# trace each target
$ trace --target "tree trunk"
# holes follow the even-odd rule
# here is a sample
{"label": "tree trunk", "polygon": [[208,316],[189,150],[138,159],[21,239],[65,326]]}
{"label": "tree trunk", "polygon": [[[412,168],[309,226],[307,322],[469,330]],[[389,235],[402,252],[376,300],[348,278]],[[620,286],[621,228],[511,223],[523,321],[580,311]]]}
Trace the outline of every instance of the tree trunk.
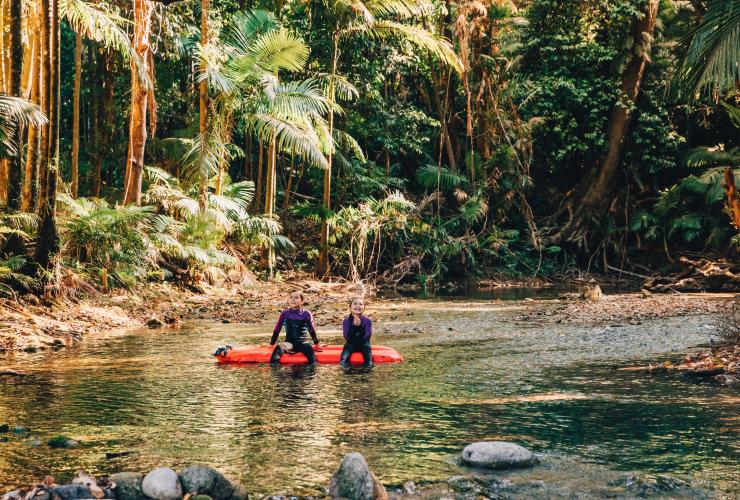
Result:
{"label": "tree trunk", "polygon": [[631,37],[633,41],[622,76],[621,97],[612,109],[608,123],[607,134],[608,149],[596,175],[587,177],[581,187],[575,191],[582,194],[580,204],[572,218],[560,232],[550,239],[551,243],[570,242],[586,248],[591,221],[600,219],[608,209],[613,189],[614,180],[621,164],[621,155],[623,146],[633,115],[632,111],[636,102],[645,70],[650,60],[650,53],[660,0],[647,0],[644,15],[633,23]]}
{"label": "tree trunk", "polygon": [[725,205],[727,210],[731,215],[733,226],[740,231],[740,194],[736,187],[734,174],[732,168],[728,167],[724,173],[724,181],[723,185],[726,195]]}
{"label": "tree trunk", "polygon": [[258,141],[258,152],[257,175],[256,191],[255,206],[255,214],[260,212],[262,196],[263,165],[263,148],[262,144]]}
{"label": "tree trunk", "polygon": [[49,164],[49,132],[51,124],[51,117],[49,113],[50,83],[49,76],[51,69],[49,46],[50,21],[49,16],[50,11],[49,0],[41,0],[41,13],[42,21],[40,24],[41,55],[40,53],[41,63],[39,70],[39,93],[42,112],[48,117],[49,122],[40,128],[40,146],[38,150],[38,158],[37,181],[38,191],[36,199],[36,209],[40,211],[44,203],[46,197],[47,183],[46,181]]}
{"label": "tree trunk", "polygon": [[[22,0],[10,0],[10,34],[11,40],[10,51],[11,67],[10,94],[22,98],[22,90],[21,86],[23,57],[23,50],[21,34],[22,14]],[[22,177],[22,127],[18,127],[15,139],[18,149],[18,154],[10,160],[8,167],[8,179],[7,206],[12,209],[19,209]]]}
{"label": "tree trunk", "polygon": [[[21,205],[20,210],[24,212],[29,212],[33,210],[33,202],[35,191],[36,175],[38,155],[37,156],[38,142],[38,128],[30,124],[28,133],[27,150],[27,154],[25,160],[25,171],[23,182],[21,197]],[[30,100],[39,105],[39,79],[41,63],[40,31],[35,24],[31,43],[32,59],[33,61],[29,78],[30,94]]]}
{"label": "tree trunk", "polygon": [[59,249],[59,237],[56,226],[56,195],[59,161],[59,99],[60,95],[59,74],[59,47],[60,37],[58,0],[49,0],[47,35],[49,51],[48,71],[46,75],[46,80],[49,98],[48,153],[49,164],[44,177],[40,179],[42,185],[45,185],[44,196],[41,201],[40,220],[36,253],[36,260],[42,268],[48,268],[53,256]]}
{"label": "tree trunk", "polygon": [[[201,136],[201,144],[205,144],[205,140],[208,133],[208,102],[207,83],[205,79],[199,83],[199,112],[200,116],[199,127],[199,132]],[[209,0],[201,0],[201,46],[204,47],[208,45],[208,22]],[[199,194],[199,204],[200,212],[204,214],[207,207],[207,184],[209,179],[206,174],[200,179]],[[201,72],[205,73],[206,69],[205,60],[201,60]]]}
{"label": "tree trunk", "polygon": [[75,200],[78,196],[79,174],[79,146],[80,124],[80,95],[82,62],[82,41],[80,33],[76,33],[75,42],[75,71],[73,97],[73,114],[72,147],[71,172],[71,195]]}
{"label": "tree trunk", "polygon": [[283,211],[287,212],[289,207],[290,199],[290,192],[292,188],[293,179],[294,175],[295,151],[291,155],[290,168],[289,166],[288,177],[284,191],[283,206]]}
{"label": "tree trunk", "polygon": [[334,118],[333,107],[335,99],[334,79],[336,75],[339,52],[338,47],[339,36],[336,32],[333,37],[333,48],[331,78],[327,97],[330,104],[328,116],[328,122],[330,146],[327,156],[327,167],[324,172],[322,204],[323,212],[320,233],[320,244],[321,246],[319,258],[317,264],[317,274],[320,276],[326,275],[329,271],[329,229],[327,220],[331,205],[331,182],[333,151],[333,136]]}
{"label": "tree trunk", "polygon": [[[129,150],[125,180],[124,204],[140,204],[145,147],[147,138],[147,106],[149,102],[148,94],[151,90],[147,82],[141,81],[133,59],[131,65],[132,90],[129,132]],[[145,65],[145,73],[149,74],[149,64],[151,60],[149,53],[150,49],[151,18],[154,5],[151,0],[134,0],[134,33],[133,44],[136,52],[140,58],[140,64]]]}
{"label": "tree trunk", "polygon": [[[264,214],[267,216],[273,216],[275,207],[276,179],[276,137],[272,136],[267,149],[267,165],[265,179],[265,205]],[[275,251],[274,247],[271,243],[267,248],[262,251],[261,262],[261,267],[268,271],[269,276],[273,275],[275,260]]]}

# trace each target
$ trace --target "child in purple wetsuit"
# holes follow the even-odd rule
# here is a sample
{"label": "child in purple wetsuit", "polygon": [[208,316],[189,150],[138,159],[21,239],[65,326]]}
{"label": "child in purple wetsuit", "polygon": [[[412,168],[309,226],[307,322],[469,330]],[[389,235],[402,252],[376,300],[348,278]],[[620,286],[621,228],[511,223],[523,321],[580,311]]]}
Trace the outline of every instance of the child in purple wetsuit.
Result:
{"label": "child in purple wetsuit", "polygon": [[360,298],[356,298],[351,302],[350,309],[350,314],[343,322],[343,335],[345,339],[345,344],[340,357],[340,364],[343,366],[348,366],[351,355],[355,352],[361,352],[364,360],[363,366],[367,367],[372,366],[372,352],[370,343],[370,339],[372,335],[372,320],[363,314],[365,309],[364,299]]}
{"label": "child in purple wetsuit", "polygon": [[316,360],[314,350],[309,342],[306,334],[310,334],[315,346],[319,348],[319,340],[317,336],[311,312],[303,308],[304,298],[303,293],[299,291],[292,291],[289,297],[289,308],[281,312],[271,338],[270,345],[275,345],[284,325],[286,332],[286,340],[277,344],[271,356],[270,363],[279,363],[281,355],[287,352],[299,352],[305,355],[309,364],[314,364]]}

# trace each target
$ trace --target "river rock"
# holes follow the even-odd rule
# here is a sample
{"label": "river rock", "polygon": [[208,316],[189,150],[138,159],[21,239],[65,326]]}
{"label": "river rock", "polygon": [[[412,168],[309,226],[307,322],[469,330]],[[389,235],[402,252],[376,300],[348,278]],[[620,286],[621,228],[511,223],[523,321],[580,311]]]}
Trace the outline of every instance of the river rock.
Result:
{"label": "river rock", "polygon": [[0,433],[5,433],[9,432],[10,428],[11,427],[7,424],[0,424]]}
{"label": "river rock", "polygon": [[94,498],[91,492],[86,486],[79,484],[72,484],[70,485],[63,485],[54,487],[53,491],[54,493],[53,497],[58,497],[62,500],[74,500]]}
{"label": "river rock", "polygon": [[186,468],[180,472],[179,476],[184,493],[190,493],[194,495],[205,495],[209,496],[215,500],[227,500],[233,497],[234,489],[233,485],[218,471],[210,467],[194,465]]}
{"label": "river rock", "polygon": [[492,469],[502,469],[533,466],[536,462],[536,459],[533,453],[525,448],[510,442],[496,441],[490,441],[488,442],[476,442],[465,447],[461,454],[462,462],[470,466]]}
{"label": "river rock", "polygon": [[150,329],[154,329],[159,328],[163,326],[163,322],[159,319],[155,317],[153,317],[148,320],[146,324]]}
{"label": "river rock", "polygon": [[111,475],[109,479],[116,485],[115,490],[115,495],[118,500],[147,500],[142,488],[143,474],[141,473],[129,472],[122,472]]}
{"label": "river rock", "polygon": [[329,495],[334,498],[346,498],[350,500],[370,500],[375,499],[388,500],[388,494],[382,484],[370,469],[367,462],[362,454],[354,452],[344,456],[339,468],[332,477],[329,489]]}
{"label": "river rock", "polygon": [[62,435],[58,435],[51,438],[47,441],[47,445],[53,448],[73,448],[79,446],[79,442],[68,437]]}
{"label": "river rock", "polygon": [[143,478],[142,485],[142,489],[145,495],[156,500],[178,500],[182,498],[183,494],[179,478],[176,472],[169,468],[165,467],[161,467],[151,471]]}

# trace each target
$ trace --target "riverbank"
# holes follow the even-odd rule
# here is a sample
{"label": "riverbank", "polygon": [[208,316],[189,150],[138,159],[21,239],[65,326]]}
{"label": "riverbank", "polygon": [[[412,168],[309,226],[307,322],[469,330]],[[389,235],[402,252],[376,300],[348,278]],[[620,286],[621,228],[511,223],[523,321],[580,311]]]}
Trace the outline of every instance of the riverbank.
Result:
{"label": "riverbank", "polygon": [[[118,289],[106,295],[91,288],[58,298],[53,303],[43,304],[36,296],[22,296],[18,300],[0,299],[0,351],[57,349],[74,344],[89,335],[97,335],[146,326],[154,327],[165,326],[177,328],[182,321],[198,319],[221,321],[227,323],[253,323],[267,321],[277,316],[278,311],[285,306],[286,291],[294,289],[302,290],[319,326],[338,324],[346,311],[348,299],[357,295],[374,297],[377,290],[366,285],[343,282],[320,282],[307,275],[289,275],[280,282],[224,282],[217,286],[202,285],[202,293],[164,283],[151,283],[128,290]],[[605,295],[597,301],[584,300],[576,293],[565,293],[557,298],[527,299],[526,311],[506,300],[490,299],[501,305],[506,315],[516,324],[549,323],[586,326],[637,324],[647,320],[680,316],[721,315],[735,294],[647,294],[643,293]],[[408,300],[402,296],[396,299],[373,299],[372,315],[379,321],[392,317],[392,313],[378,305]]]}

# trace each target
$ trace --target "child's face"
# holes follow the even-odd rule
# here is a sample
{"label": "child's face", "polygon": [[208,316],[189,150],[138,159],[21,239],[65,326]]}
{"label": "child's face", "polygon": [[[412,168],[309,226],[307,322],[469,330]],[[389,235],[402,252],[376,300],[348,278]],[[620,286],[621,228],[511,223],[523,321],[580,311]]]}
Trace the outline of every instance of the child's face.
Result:
{"label": "child's face", "polygon": [[303,304],[303,300],[298,292],[292,292],[289,297],[288,302],[290,307],[293,308],[298,308]]}
{"label": "child's face", "polygon": [[352,313],[355,314],[362,314],[364,311],[365,307],[363,299],[354,299],[351,304],[350,308]]}

